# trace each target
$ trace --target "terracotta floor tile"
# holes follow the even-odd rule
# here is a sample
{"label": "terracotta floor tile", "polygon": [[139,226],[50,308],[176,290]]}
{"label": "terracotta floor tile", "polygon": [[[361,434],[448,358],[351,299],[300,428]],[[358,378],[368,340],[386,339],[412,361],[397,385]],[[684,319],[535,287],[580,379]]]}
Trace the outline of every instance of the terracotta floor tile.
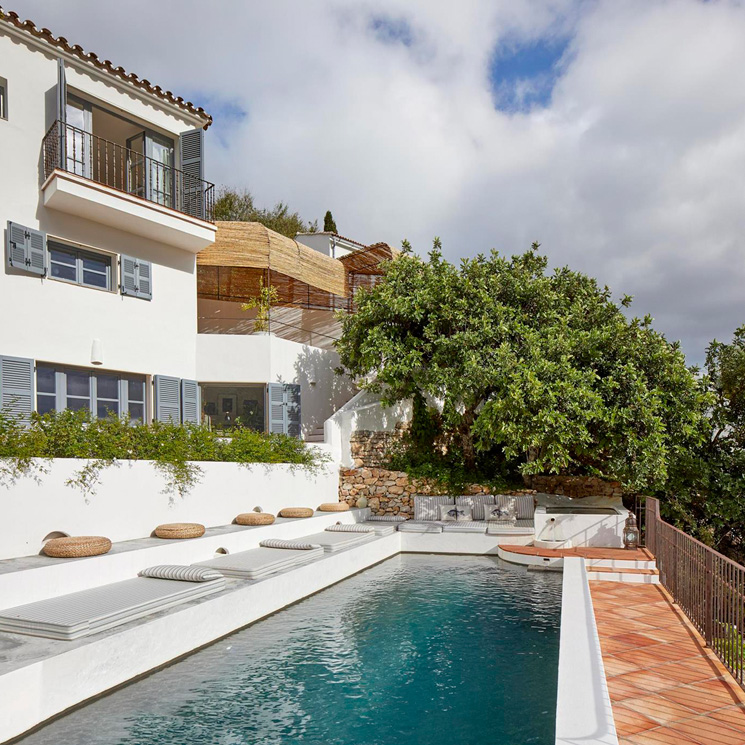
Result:
{"label": "terracotta floor tile", "polygon": [[693,739],[701,745],[711,745],[715,743],[722,745],[745,745],[745,735],[738,732],[707,716],[701,716],[681,722],[674,723],[668,727],[672,730],[679,732]]}
{"label": "terracotta floor tile", "polygon": [[706,661],[701,660],[692,662],[688,661],[684,662],[674,662],[656,667],[653,671],[657,674],[668,678],[682,684],[687,684],[710,679],[716,675]]}
{"label": "terracotta floor tile", "polygon": [[741,733],[745,734],[745,709],[738,706],[734,706],[718,710],[710,714],[711,718],[724,722],[730,727]]}
{"label": "terracotta floor tile", "polygon": [[650,638],[643,632],[641,633],[631,633],[613,637],[615,640],[619,640],[635,648],[638,648],[648,646],[653,646],[661,643],[659,642],[661,641]]}
{"label": "terracotta floor tile", "polygon": [[625,737],[645,731],[659,726],[657,722],[637,712],[626,707],[622,704],[613,704],[613,711],[616,729],[619,736]]}
{"label": "terracotta floor tile", "polygon": [[662,669],[646,669],[629,673],[617,677],[619,680],[626,681],[648,693],[657,692],[671,688],[680,686],[681,683],[668,676],[664,675]]}
{"label": "terracotta floor tile", "polygon": [[605,657],[604,655],[604,665],[607,678],[608,677],[625,674],[643,669],[638,665],[619,659],[613,655]]}
{"label": "terracotta floor tile", "polygon": [[745,705],[745,691],[732,681],[722,678],[715,678],[710,680],[696,683],[692,686],[708,691],[725,691],[731,698],[733,704]]}
{"label": "terracotta floor tile", "polygon": [[656,694],[652,694],[644,697],[633,699],[628,699],[623,702],[623,706],[639,713],[661,724],[668,724],[675,721],[692,717],[697,713],[690,708],[674,701],[667,700]]}
{"label": "terracotta floor tile", "polygon": [[653,730],[649,730],[629,737],[630,742],[634,743],[634,745],[701,745],[698,741],[691,739],[677,731],[671,729],[667,727],[660,727]]}
{"label": "terracotta floor tile", "polygon": [[694,686],[682,686],[678,688],[674,688],[658,693],[662,698],[680,704],[689,708],[696,712],[701,714],[732,705],[734,703],[731,698],[725,691],[713,692],[695,688]]}
{"label": "terracotta floor tile", "polygon": [[611,701],[621,701],[627,698],[637,698],[647,695],[648,691],[638,687],[629,681],[625,680],[626,676],[617,676],[608,679],[607,683]]}

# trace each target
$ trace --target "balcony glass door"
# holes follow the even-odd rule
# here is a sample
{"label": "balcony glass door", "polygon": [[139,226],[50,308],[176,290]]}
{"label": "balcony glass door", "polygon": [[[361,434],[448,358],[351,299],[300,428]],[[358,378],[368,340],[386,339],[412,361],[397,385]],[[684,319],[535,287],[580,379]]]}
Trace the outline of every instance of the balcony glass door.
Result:
{"label": "balcony glass door", "polygon": [[127,191],[131,194],[145,198],[147,193],[145,157],[145,133],[143,132],[128,139],[126,144],[127,150]]}
{"label": "balcony glass door", "polygon": [[173,177],[173,142],[167,138],[148,133],[146,137],[146,153],[148,158],[149,200],[165,206],[172,207]]}
{"label": "balcony glass door", "polygon": [[173,190],[173,143],[166,138],[147,132],[143,132],[127,140],[128,158],[128,192],[168,207],[173,206],[172,198]]}
{"label": "balcony glass door", "polygon": [[66,171],[91,179],[92,123],[92,107],[89,103],[68,95],[66,107],[66,122],[65,149]]}

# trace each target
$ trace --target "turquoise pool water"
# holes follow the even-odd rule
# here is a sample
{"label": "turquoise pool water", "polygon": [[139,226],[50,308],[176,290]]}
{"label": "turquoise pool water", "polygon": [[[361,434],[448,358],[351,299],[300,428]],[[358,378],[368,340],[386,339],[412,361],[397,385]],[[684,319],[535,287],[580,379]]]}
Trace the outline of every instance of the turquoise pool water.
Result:
{"label": "turquoise pool water", "polygon": [[253,625],[174,665],[76,711],[22,740],[23,745],[283,745],[291,743],[322,745],[552,745],[554,737],[561,575],[536,573],[487,557],[400,555]]}

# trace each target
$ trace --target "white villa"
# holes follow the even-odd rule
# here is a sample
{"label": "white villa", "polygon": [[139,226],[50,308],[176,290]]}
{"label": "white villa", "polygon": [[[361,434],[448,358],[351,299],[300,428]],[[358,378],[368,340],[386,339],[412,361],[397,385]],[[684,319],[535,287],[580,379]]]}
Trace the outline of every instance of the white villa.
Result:
{"label": "white villa", "polygon": [[[86,408],[99,417],[111,412],[138,420],[205,421],[222,428],[239,422],[256,428],[322,440],[323,422],[354,394],[351,385],[333,374],[337,359],[331,347],[339,329],[333,311],[347,307],[354,288],[374,275],[379,261],[392,255],[383,243],[370,250],[361,243],[329,233],[305,234],[292,241],[257,224],[214,224],[215,189],[205,169],[204,138],[213,119],[202,109],[10,14],[0,13],[0,157],[6,176],[0,184],[0,219],[5,231],[5,255],[0,280],[0,312],[6,321],[0,333],[0,405],[22,412]],[[270,334],[254,334],[252,316],[240,306],[258,292],[260,280],[276,286],[280,301],[272,311]]]}

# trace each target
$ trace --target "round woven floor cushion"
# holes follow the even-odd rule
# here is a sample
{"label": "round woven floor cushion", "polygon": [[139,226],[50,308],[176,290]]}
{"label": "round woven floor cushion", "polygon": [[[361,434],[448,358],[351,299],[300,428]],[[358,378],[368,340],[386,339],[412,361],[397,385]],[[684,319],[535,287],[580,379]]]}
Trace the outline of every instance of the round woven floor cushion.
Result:
{"label": "round woven floor cushion", "polygon": [[333,503],[324,503],[320,505],[318,509],[323,512],[340,512],[347,511],[350,509],[349,505],[345,502],[337,502]]}
{"label": "round woven floor cushion", "polygon": [[235,522],[240,525],[252,526],[261,525],[268,525],[274,523],[275,519],[274,515],[270,513],[256,512],[251,512],[249,513],[242,513],[235,517]]}
{"label": "round woven floor cushion", "polygon": [[290,518],[305,518],[313,516],[314,511],[310,508],[293,507],[295,508],[284,508],[279,513],[279,517]]}
{"label": "round woven floor cushion", "polygon": [[73,558],[94,556],[107,553],[112,548],[112,543],[108,538],[97,536],[82,536],[78,537],[64,537],[51,539],[44,544],[43,550],[46,555],[57,558]]}
{"label": "round woven floor cushion", "polygon": [[205,529],[204,525],[193,523],[174,523],[170,524],[164,524],[157,527],[154,532],[157,537],[164,539],[180,539],[201,537],[205,533]]}

